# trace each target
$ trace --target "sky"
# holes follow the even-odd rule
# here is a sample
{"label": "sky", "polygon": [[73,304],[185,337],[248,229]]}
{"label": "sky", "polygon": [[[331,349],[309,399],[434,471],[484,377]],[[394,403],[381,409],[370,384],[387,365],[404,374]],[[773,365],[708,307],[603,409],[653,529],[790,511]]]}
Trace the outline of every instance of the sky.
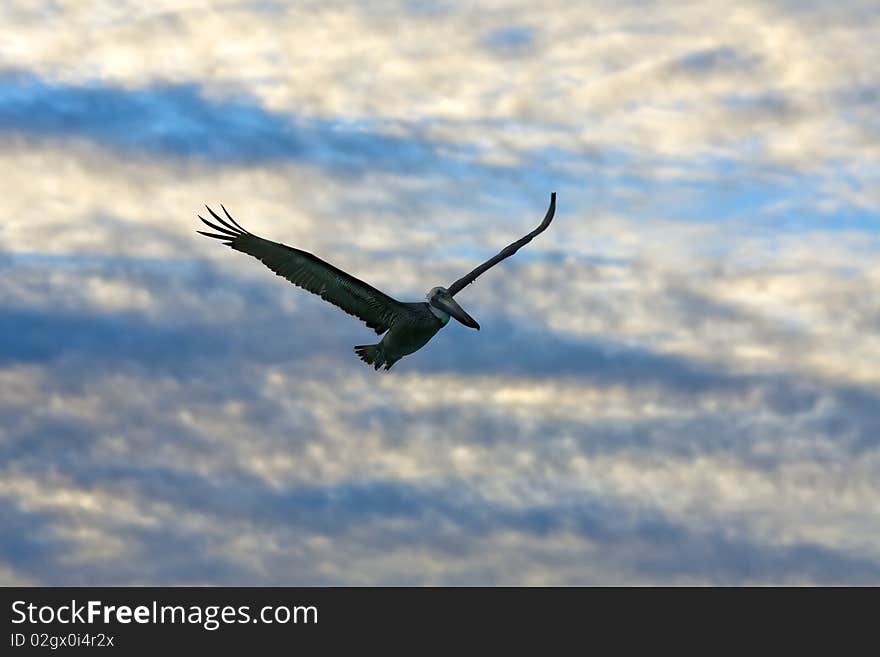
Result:
{"label": "sky", "polygon": [[[5,0],[0,12],[0,585],[879,585],[880,567],[880,15],[875,2],[715,1],[369,2]],[[376,341],[364,324],[274,275],[257,261],[194,233],[204,204],[223,205],[251,232],[310,251],[401,300],[418,301],[434,286],[447,285],[539,223],[553,190],[559,197],[552,227],[456,297],[483,328],[479,333],[452,322],[422,350],[379,374],[358,360],[351,346]]]}

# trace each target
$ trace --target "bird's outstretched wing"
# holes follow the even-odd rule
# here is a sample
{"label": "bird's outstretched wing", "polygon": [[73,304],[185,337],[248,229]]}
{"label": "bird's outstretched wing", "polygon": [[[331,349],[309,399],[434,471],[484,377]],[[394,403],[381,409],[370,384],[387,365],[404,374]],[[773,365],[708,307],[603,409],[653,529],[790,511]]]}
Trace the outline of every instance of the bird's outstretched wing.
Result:
{"label": "bird's outstretched wing", "polygon": [[406,312],[405,305],[358,279],[307,252],[261,238],[243,229],[221,205],[228,221],[221,218],[210,208],[205,206],[218,224],[212,223],[199,215],[200,219],[215,232],[196,232],[220,240],[230,247],[259,259],[271,270],[296,285],[323,298],[351,315],[359,318],[379,334],[388,330],[397,316]]}
{"label": "bird's outstretched wing", "polygon": [[450,295],[454,295],[473,282],[482,274],[503,260],[513,255],[523,246],[529,242],[536,236],[545,230],[550,224],[555,214],[556,196],[556,192],[551,193],[550,205],[541,224],[534,230],[520,239],[506,247],[496,255],[479,266],[463,277],[457,280],[447,288]]}

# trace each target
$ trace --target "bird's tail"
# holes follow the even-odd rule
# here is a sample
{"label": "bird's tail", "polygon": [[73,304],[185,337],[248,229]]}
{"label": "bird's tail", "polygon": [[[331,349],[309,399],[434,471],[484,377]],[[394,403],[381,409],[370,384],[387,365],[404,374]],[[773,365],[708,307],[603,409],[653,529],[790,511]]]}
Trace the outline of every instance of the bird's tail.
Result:
{"label": "bird's tail", "polygon": [[369,345],[356,345],[354,349],[359,358],[368,364],[373,365],[374,369],[378,370],[384,365],[386,370],[389,370],[395,361],[387,361],[380,342],[380,344]]}

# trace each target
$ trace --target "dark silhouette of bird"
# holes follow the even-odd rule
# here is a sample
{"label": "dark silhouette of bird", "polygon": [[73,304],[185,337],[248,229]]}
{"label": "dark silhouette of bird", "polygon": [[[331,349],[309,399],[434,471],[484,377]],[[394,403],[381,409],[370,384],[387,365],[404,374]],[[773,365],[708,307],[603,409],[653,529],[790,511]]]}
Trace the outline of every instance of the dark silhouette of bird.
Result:
{"label": "dark silhouette of bird", "polygon": [[536,229],[514,242],[448,287],[433,287],[426,294],[427,302],[401,302],[308,252],[256,236],[243,228],[221,204],[226,220],[206,206],[216,223],[197,215],[213,232],[196,232],[219,240],[232,248],[257,258],[278,275],[298,286],[317,295],[363,321],[383,337],[379,343],[353,347],[358,356],[377,370],[382,366],[388,371],[399,359],[420,349],[453,318],[468,327],[479,330],[480,326],[452,297],[498,263],[511,256],[549,226],[555,214],[556,195],[554,191],[543,221]]}

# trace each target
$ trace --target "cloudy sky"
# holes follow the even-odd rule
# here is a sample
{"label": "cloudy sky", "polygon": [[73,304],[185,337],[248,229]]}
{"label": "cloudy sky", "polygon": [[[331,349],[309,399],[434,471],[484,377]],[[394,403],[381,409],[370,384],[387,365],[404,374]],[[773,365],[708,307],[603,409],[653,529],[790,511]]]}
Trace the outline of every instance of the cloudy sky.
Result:
{"label": "cloudy sky", "polygon": [[[230,0],[5,0],[0,12],[0,584],[351,584],[880,584],[880,15],[875,2],[715,1],[480,2],[289,2]],[[358,321],[276,277],[260,263],[194,233],[202,203],[223,204],[254,233],[309,250],[402,300],[419,300],[434,285],[446,285],[539,222],[553,190],[558,192],[558,217],[549,231],[457,297],[484,328],[479,334],[453,322],[421,351],[379,375],[358,360],[351,348],[376,336]]]}

